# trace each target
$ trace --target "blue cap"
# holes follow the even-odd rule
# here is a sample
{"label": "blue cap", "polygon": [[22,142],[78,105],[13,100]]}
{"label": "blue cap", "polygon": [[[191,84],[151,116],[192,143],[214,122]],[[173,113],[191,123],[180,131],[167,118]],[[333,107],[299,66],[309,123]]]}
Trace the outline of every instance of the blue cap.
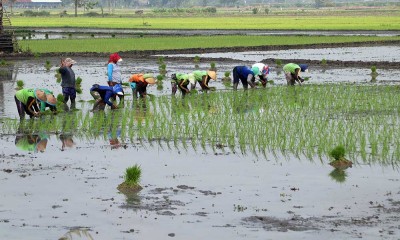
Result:
{"label": "blue cap", "polygon": [[301,68],[301,72],[305,72],[308,68],[308,65],[306,64],[299,64],[300,68]]}

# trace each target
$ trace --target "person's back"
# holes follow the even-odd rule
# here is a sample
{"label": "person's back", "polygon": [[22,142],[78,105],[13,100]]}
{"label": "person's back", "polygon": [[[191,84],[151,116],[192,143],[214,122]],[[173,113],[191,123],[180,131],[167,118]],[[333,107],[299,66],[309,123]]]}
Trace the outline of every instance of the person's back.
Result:
{"label": "person's back", "polygon": [[72,68],[65,66],[59,68],[59,71],[61,75],[62,80],[61,82],[61,86],[64,87],[75,88],[75,82],[76,82],[74,70],[73,72]]}
{"label": "person's back", "polygon": [[289,63],[285,65],[284,64],[283,71],[286,73],[290,73],[294,74],[296,69],[300,69],[300,66],[294,63]]}

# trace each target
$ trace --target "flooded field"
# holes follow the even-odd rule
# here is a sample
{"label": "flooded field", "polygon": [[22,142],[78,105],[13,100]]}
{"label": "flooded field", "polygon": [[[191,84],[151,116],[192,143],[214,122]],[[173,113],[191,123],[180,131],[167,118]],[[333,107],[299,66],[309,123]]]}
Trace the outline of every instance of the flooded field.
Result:
{"label": "flooded field", "polygon": [[[112,113],[109,109],[98,118],[91,111],[89,88],[96,83],[106,85],[106,58],[76,57],[75,73],[82,78],[82,94],[78,95],[78,112],[60,114],[54,118],[37,119],[31,127],[11,120],[18,116],[13,97],[17,80],[23,80],[26,87],[47,87],[57,94],[62,91],[55,78],[55,65],[48,71],[44,66],[47,59],[54,65],[60,61],[56,58],[16,60],[9,66],[10,71],[0,82],[0,182],[2,186],[0,196],[0,239],[80,239],[216,239],[220,238],[241,239],[356,239],[399,239],[400,190],[399,183],[399,97],[400,69],[377,69],[379,75],[373,80],[370,68],[349,67],[345,68],[310,66],[310,72],[302,75],[309,78],[304,87],[287,90],[283,74],[274,62],[265,62],[272,67],[270,78],[275,84],[245,93],[240,89],[238,93],[230,95],[231,86],[221,81],[225,71],[231,71],[236,65],[251,65],[256,60],[271,57],[271,53],[253,53],[231,55],[215,54],[218,58],[231,58],[223,61],[215,60],[219,80],[209,84],[216,87],[216,93],[202,93],[182,100],[179,95],[171,98],[170,78],[163,80],[162,89],[152,86],[147,89],[153,97],[142,108],[127,95],[125,108]],[[140,165],[142,170],[141,184],[143,188],[137,195],[123,195],[116,188],[122,182],[125,169],[136,164]],[[336,143],[346,142],[353,167],[345,170],[336,170],[329,165],[330,159],[325,152]],[[124,80],[136,72],[152,72],[158,74],[157,58],[141,60],[122,55],[124,60],[122,69]],[[192,57],[171,60],[166,58],[167,76],[175,72],[191,72],[197,63],[200,69],[208,69],[213,55],[209,54],[206,60],[195,63]],[[358,60],[378,61],[380,49]],[[348,48],[331,50],[346,59]],[[302,60],[317,54],[310,49],[309,54],[301,53]],[[276,52],[275,58],[285,59],[287,52]],[[394,54],[383,61],[400,61]],[[320,60],[327,54],[321,49]],[[48,131],[40,131],[40,124]],[[396,52],[399,48],[386,50]]]}

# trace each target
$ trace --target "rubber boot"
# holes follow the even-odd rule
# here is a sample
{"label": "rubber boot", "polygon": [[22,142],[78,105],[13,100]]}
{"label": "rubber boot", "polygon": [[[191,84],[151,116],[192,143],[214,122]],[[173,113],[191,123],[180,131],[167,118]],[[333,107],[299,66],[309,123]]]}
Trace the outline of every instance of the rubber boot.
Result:
{"label": "rubber boot", "polygon": [[76,106],[75,99],[71,99],[71,104],[70,108],[71,110],[76,109]]}

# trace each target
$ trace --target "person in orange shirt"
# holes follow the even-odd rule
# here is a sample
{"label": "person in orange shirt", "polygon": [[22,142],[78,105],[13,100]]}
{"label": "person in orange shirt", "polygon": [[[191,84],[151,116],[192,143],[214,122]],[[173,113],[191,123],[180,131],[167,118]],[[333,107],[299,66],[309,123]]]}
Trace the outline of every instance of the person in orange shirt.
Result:
{"label": "person in orange shirt", "polygon": [[133,99],[137,98],[139,93],[139,97],[141,98],[145,98],[147,94],[147,85],[150,84],[155,84],[155,79],[152,74],[146,74],[140,73],[138,74],[133,74],[130,78],[129,80],[131,89],[132,89]]}

